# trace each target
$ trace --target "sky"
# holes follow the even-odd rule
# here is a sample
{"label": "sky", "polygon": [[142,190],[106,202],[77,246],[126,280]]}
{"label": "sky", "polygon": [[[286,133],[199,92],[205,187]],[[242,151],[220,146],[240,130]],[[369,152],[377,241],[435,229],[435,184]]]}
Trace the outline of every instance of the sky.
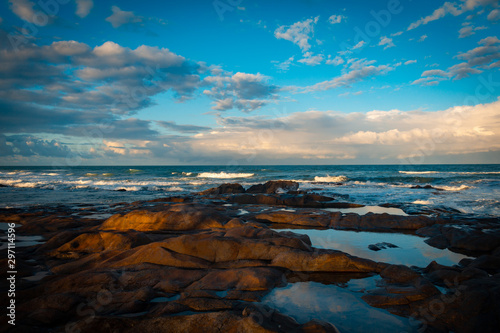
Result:
{"label": "sky", "polygon": [[355,0],[351,1],[293,0],[284,1],[236,0],[133,1],[125,0],[5,0],[0,3],[0,165],[236,165],[269,164],[419,164],[442,163],[500,163],[500,0],[413,1],[409,0]]}

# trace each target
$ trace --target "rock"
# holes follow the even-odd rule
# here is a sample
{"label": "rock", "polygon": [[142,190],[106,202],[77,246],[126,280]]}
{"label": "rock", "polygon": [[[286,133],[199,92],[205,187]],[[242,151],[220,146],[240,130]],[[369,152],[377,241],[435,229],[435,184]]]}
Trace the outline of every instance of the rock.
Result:
{"label": "rock", "polygon": [[277,181],[269,181],[264,184],[260,184],[251,186],[250,188],[246,190],[246,193],[265,193],[267,194],[282,193],[290,191],[297,191],[299,187],[298,183],[294,181],[279,180]]}
{"label": "rock", "polygon": [[500,257],[491,255],[482,255],[476,259],[471,262],[467,267],[472,268],[477,268],[487,272],[490,274],[493,274],[500,273]]}
{"label": "rock", "polygon": [[303,214],[291,212],[283,211],[273,211],[275,212],[264,213],[256,215],[255,218],[260,221],[264,221],[268,222],[285,224],[306,226],[315,227],[330,227],[330,221],[327,215],[321,215]]}
{"label": "rock", "polygon": [[215,195],[228,194],[241,193],[245,193],[245,189],[240,184],[234,183],[225,183],[216,188],[212,188],[199,193],[201,195]]}
{"label": "rock", "polygon": [[219,271],[214,271],[209,273],[199,280],[189,286],[186,290],[188,291],[195,289],[218,290],[234,290],[255,291],[272,289],[277,286],[283,286],[285,280],[282,271],[275,268],[267,267],[253,267],[249,268],[229,269]]}
{"label": "rock", "polygon": [[93,233],[85,233],[62,245],[50,254],[59,258],[77,258],[84,254],[101,252],[107,250],[127,250],[137,246],[149,243],[150,239],[142,233],[131,231],[124,233],[101,232]]}
{"label": "rock", "polygon": [[[96,317],[91,321],[83,319],[68,328],[73,331],[96,333],[114,331],[127,333],[144,332],[142,333],[165,332],[198,332],[202,331],[207,333],[226,332],[246,332],[267,333],[274,332],[335,333],[339,331],[332,325],[318,321],[312,321],[303,325],[298,324],[294,319],[281,314],[277,311],[264,306],[248,305],[243,309],[209,312],[172,316],[162,316],[130,318],[122,317]],[[197,303],[195,299],[191,304]]]}
{"label": "rock", "polygon": [[438,191],[444,191],[444,189],[438,188],[436,188],[430,185],[420,186],[422,185],[418,185],[410,187],[412,189],[432,189]]}
{"label": "rock", "polygon": [[285,252],[281,252],[273,258],[271,264],[274,266],[283,267],[295,272],[378,272],[385,267],[385,264],[376,263],[370,260],[354,257],[342,252],[333,250],[324,250],[320,249],[311,253],[295,250]]}
{"label": "rock", "polygon": [[395,245],[390,243],[384,242],[380,243],[372,244],[368,245],[368,248],[373,251],[379,251],[383,249],[392,248],[397,248],[399,247]]}
{"label": "rock", "polygon": [[139,231],[174,230],[188,230],[218,228],[223,228],[225,223],[228,219],[223,215],[212,208],[207,206],[184,204],[177,204],[160,211],[136,210],[124,215],[120,214],[113,215],[102,224],[100,230],[129,230],[131,229]]}
{"label": "rock", "polygon": [[401,283],[407,282],[415,279],[420,277],[420,275],[408,267],[404,265],[388,265],[385,269],[380,272],[381,277],[388,280],[392,282]]}
{"label": "rock", "polygon": [[483,253],[490,253],[500,246],[500,229],[491,230],[490,232],[485,232],[481,230],[466,226],[458,227],[451,225],[445,225],[439,226],[437,225],[430,228],[425,228],[419,231],[420,234],[432,236],[425,242],[438,248],[448,248],[454,251],[466,254],[475,255]]}

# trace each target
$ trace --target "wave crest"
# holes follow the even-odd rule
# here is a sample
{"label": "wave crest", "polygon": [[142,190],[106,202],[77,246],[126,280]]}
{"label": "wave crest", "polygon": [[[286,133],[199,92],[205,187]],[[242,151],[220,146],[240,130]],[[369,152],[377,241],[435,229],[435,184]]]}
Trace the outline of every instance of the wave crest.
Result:
{"label": "wave crest", "polygon": [[216,173],[205,172],[198,174],[198,176],[196,177],[203,178],[217,178],[222,179],[241,178],[246,178],[254,176],[254,173],[230,173],[222,172]]}
{"label": "wave crest", "polygon": [[313,179],[317,182],[344,182],[348,180],[349,179],[345,176],[332,176],[326,175],[328,176],[324,177],[317,176]]}

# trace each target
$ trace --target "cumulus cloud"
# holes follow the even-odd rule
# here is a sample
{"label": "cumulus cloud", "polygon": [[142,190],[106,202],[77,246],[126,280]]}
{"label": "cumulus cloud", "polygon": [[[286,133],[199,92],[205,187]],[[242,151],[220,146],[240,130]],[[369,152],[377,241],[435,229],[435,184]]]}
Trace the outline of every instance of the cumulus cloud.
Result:
{"label": "cumulus cloud", "polygon": [[81,18],[87,17],[94,5],[93,0],[76,0],[77,7],[76,14],[78,16]]}
{"label": "cumulus cloud", "polygon": [[31,23],[35,23],[36,15],[34,8],[35,4],[34,2],[27,0],[9,0],[10,8],[15,15],[24,20]]}
{"label": "cumulus cloud", "polygon": [[424,34],[425,35],[423,35],[419,38],[418,42],[423,42],[426,38],[427,40],[428,36]]}
{"label": "cumulus cloud", "polygon": [[345,161],[368,160],[372,162],[385,160],[394,162],[401,159],[407,159],[420,156],[449,155],[500,150],[500,126],[497,120],[499,115],[500,101],[489,104],[473,106],[462,106],[434,112],[392,110],[345,114],[332,111],[323,112],[319,111],[300,112],[274,119],[257,118],[232,118],[224,123],[224,127],[202,135],[190,143],[194,152],[202,151],[213,156],[225,153],[230,153],[241,158],[252,155],[257,161],[304,160]]}
{"label": "cumulus cloud", "polygon": [[251,74],[239,72],[233,74],[225,72],[217,76],[209,76],[204,79],[204,83],[212,86],[212,89],[206,89],[204,92],[205,95],[213,99],[215,105],[211,108],[219,111],[223,111],[235,108],[247,112],[255,110],[269,103],[269,101],[278,97],[274,94],[279,91],[277,86],[267,83],[269,78],[261,74]]}
{"label": "cumulus cloud", "polygon": [[117,28],[127,24],[142,24],[144,21],[144,17],[138,16],[133,13],[135,12],[129,11],[125,11],[121,10],[118,6],[112,6],[112,11],[114,13],[110,16],[106,18],[106,21],[111,23],[114,28]]}
{"label": "cumulus cloud", "polygon": [[413,64],[413,63],[417,63],[417,60],[409,60],[403,63],[406,65]]}
{"label": "cumulus cloud", "polygon": [[396,45],[393,42],[392,38],[390,38],[383,36],[383,38],[382,36],[378,45],[380,46],[384,46],[385,44],[384,50],[391,47],[393,47]]}
{"label": "cumulus cloud", "polygon": [[335,65],[335,66],[343,64],[345,61],[339,56],[334,57],[336,58],[330,59],[330,58],[326,60],[326,64],[331,65]]}
{"label": "cumulus cloud", "polygon": [[341,15],[331,15],[328,20],[329,23],[332,24],[337,24],[343,22],[341,21],[346,19],[346,17],[345,16]]}
{"label": "cumulus cloud", "polygon": [[304,52],[304,57],[302,59],[298,60],[298,62],[306,64],[310,66],[315,66],[321,64],[321,63],[324,59],[323,55],[319,54],[320,55],[313,55],[313,53],[311,52],[306,52],[305,54]]}
{"label": "cumulus cloud", "polygon": [[475,31],[488,29],[484,26],[475,27],[471,25],[464,25],[459,31],[459,38],[464,38],[472,35],[475,34]]}
{"label": "cumulus cloud", "polygon": [[490,22],[491,21],[495,22],[500,20],[500,10],[496,9],[494,9],[488,14],[487,18]]}
{"label": "cumulus cloud", "polygon": [[364,46],[367,43],[363,40],[361,40],[361,41],[357,43],[357,44],[352,47],[352,49],[358,49]]}
{"label": "cumulus cloud", "polygon": [[314,34],[314,25],[318,22],[319,16],[318,17],[312,18],[302,21],[297,22],[290,26],[280,26],[275,30],[274,35],[277,39],[282,39],[290,41],[299,46],[304,53],[309,50],[311,46],[309,43],[309,41]]}

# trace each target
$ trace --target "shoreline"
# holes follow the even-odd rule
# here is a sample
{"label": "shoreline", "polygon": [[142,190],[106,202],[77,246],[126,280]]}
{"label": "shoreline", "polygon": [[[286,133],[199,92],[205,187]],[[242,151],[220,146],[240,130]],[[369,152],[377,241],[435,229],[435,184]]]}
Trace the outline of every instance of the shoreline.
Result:
{"label": "shoreline", "polygon": [[[380,322],[390,328],[418,330],[423,327],[440,331],[488,331],[498,326],[498,318],[486,309],[499,307],[500,285],[500,219],[436,211],[434,216],[408,214],[404,215],[343,213],[334,209],[355,209],[363,206],[342,199],[299,189],[299,184],[292,181],[272,181],[247,188],[231,182],[196,194],[137,202],[73,207],[61,206],[0,209],[1,222],[17,223],[16,232],[20,237],[42,236],[45,242],[19,248],[19,259],[17,324],[13,332],[36,328],[40,332],[68,329],[70,324],[84,332],[100,332],[110,325],[125,329],[132,324],[147,332],[167,324],[173,331],[189,328],[196,332],[196,323],[203,322],[208,331],[213,328],[279,331],[334,332],[336,328],[356,330],[357,318],[352,318],[352,327],[336,318],[327,313],[318,313],[314,321],[296,321],[297,314],[286,314],[287,308],[275,309],[269,306],[268,298],[281,288],[293,286],[299,282],[322,291],[325,285],[363,284],[366,278],[377,279],[377,284],[365,285],[363,292],[351,291],[345,295],[354,295],[367,307],[364,311],[382,311]],[[460,261],[448,266],[437,263],[431,257],[425,266],[408,266],[369,259],[328,245],[316,248],[310,237],[297,231],[305,229],[401,234],[422,238],[429,246],[464,255]],[[365,250],[383,254],[398,250],[404,243],[388,249],[382,241]],[[96,300],[103,289],[109,300],[89,308],[90,300]],[[81,316],[82,304],[93,316]],[[415,316],[417,324],[412,326],[408,320]],[[371,325],[377,325],[377,319],[371,318]]]}

